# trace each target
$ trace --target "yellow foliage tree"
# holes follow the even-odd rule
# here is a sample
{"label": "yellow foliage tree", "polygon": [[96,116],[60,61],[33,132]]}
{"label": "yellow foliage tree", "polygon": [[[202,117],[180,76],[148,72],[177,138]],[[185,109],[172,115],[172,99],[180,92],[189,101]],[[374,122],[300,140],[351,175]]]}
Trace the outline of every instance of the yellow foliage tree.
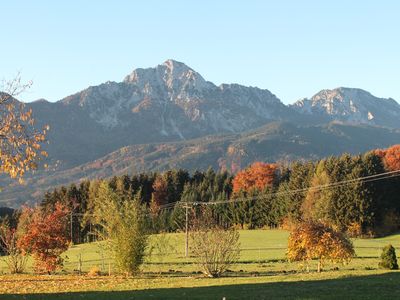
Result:
{"label": "yellow foliage tree", "polygon": [[12,178],[18,178],[21,182],[23,176],[27,171],[36,169],[38,160],[42,157],[46,157],[47,153],[41,150],[41,145],[45,140],[46,133],[49,128],[47,126],[41,130],[35,129],[34,125],[35,121],[32,115],[32,109],[27,110],[24,104],[14,99],[31,86],[31,83],[23,84],[19,75],[12,80],[3,82],[0,86],[0,172],[8,174]]}
{"label": "yellow foliage tree", "polygon": [[318,259],[318,272],[321,271],[324,261],[328,260],[336,262],[348,263],[355,254],[352,243],[343,233],[339,232],[324,224],[319,222],[307,221],[309,222],[300,223],[290,234],[288,244],[287,256],[289,261],[304,261],[308,262],[313,259]]}

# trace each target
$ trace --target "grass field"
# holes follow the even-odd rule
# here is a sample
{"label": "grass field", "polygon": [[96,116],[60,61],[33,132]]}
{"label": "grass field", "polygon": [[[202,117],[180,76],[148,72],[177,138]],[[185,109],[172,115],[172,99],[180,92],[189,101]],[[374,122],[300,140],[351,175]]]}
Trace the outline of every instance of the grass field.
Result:
{"label": "grass field", "polygon": [[[160,299],[225,299],[271,299],[276,298],[321,299],[349,298],[354,299],[383,299],[400,297],[400,272],[380,270],[377,267],[382,247],[390,243],[400,250],[400,234],[378,239],[354,240],[357,257],[348,266],[328,264],[322,273],[306,272],[301,264],[285,262],[285,254],[288,232],[280,230],[240,231],[241,258],[223,278],[214,279],[202,278],[193,262],[193,258],[183,257],[184,241],[184,234],[169,234],[165,236],[152,237],[150,244],[154,245],[163,238],[171,246],[159,250],[168,254],[160,255],[156,248],[143,266],[143,274],[134,278],[128,278],[114,274],[114,266],[99,243],[86,244],[72,246],[65,254],[66,260],[64,270],[55,275],[0,275],[0,299],[16,299],[20,297],[24,299]],[[92,266],[97,266],[107,274],[110,266],[112,276],[102,276],[92,277],[76,274],[79,257],[82,262],[82,271],[87,272]],[[2,261],[0,268],[5,274],[5,266]],[[310,268],[316,268],[313,263]]]}

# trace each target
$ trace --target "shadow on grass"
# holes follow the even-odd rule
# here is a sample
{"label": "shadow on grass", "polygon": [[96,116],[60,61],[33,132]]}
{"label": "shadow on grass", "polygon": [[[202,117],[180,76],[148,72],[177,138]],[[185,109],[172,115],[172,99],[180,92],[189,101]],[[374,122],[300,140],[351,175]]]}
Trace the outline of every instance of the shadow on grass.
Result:
{"label": "shadow on grass", "polygon": [[156,289],[121,291],[105,291],[47,294],[4,295],[0,297],[6,299],[94,299],[98,300],[107,299],[224,299],[228,300],[235,299],[327,299],[393,299],[400,296],[400,272],[391,272],[379,275],[358,276],[326,280],[283,282],[227,285],[186,288],[172,288]]}
{"label": "shadow on grass", "polygon": [[[224,274],[224,278],[231,277],[256,277],[260,276],[264,277],[267,276],[288,275],[288,274],[305,273],[294,270],[284,271],[254,271],[250,272],[241,270],[237,271],[227,270]],[[177,270],[171,270],[167,272],[146,272],[142,274],[140,278],[156,278],[165,277],[163,278],[170,277],[168,278],[177,277],[181,277],[185,278],[190,277],[204,277],[200,271],[194,272],[188,272]]]}

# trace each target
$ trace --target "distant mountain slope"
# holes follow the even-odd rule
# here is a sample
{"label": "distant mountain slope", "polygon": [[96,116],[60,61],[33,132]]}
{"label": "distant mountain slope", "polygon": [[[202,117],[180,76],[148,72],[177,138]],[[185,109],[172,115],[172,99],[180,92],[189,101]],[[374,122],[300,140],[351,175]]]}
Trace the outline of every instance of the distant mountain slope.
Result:
{"label": "distant mountain slope", "polygon": [[396,128],[400,128],[400,106],[395,100],[375,97],[368,92],[361,89],[347,88],[342,87],[331,90],[322,90],[310,99],[306,98],[298,101],[292,105],[294,109],[303,114],[308,115],[319,116],[318,115],[327,117],[331,120],[335,120],[348,122],[356,124],[366,124],[383,126]]}
{"label": "distant mountain slope", "polygon": [[356,126],[330,123],[322,126],[300,126],[289,123],[275,122],[245,133],[220,136],[209,136],[187,141],[127,146],[94,161],[67,170],[40,172],[33,176],[27,178],[25,187],[13,182],[2,192],[2,198],[7,204],[15,206],[25,201],[33,201],[39,198],[47,190],[59,185],[77,182],[85,178],[104,178],[120,174],[126,174],[144,171],[159,171],[174,168],[184,168],[192,171],[196,169],[205,169],[211,166],[217,169],[226,169],[234,172],[256,160],[273,162],[281,160],[310,159],[315,159],[332,155],[338,155],[345,152],[353,153],[361,153],[372,149],[390,146],[396,141],[400,141],[400,130],[396,130],[367,126]]}
{"label": "distant mountain slope", "polygon": [[47,102],[42,100],[29,104],[40,124],[50,124],[48,152],[52,159],[59,162],[60,168],[67,168],[91,161],[126,145],[186,140],[211,134],[236,133],[258,127],[272,120],[289,120],[298,114],[283,104],[277,97],[267,90],[233,84],[225,84],[218,86],[204,80],[202,76],[184,64],[173,60],[169,60],[154,68],[136,69],[121,82],[110,82],[91,87],[54,103]]}

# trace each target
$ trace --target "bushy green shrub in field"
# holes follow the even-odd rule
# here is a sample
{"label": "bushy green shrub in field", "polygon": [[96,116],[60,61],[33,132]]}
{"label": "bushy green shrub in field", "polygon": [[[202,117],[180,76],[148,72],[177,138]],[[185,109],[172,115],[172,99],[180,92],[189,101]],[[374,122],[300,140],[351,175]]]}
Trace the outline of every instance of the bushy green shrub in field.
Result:
{"label": "bushy green shrub in field", "polygon": [[98,194],[95,199],[94,213],[96,222],[102,229],[99,233],[108,243],[109,248],[113,255],[117,266],[121,272],[128,274],[134,274],[138,273],[144,259],[145,253],[148,243],[148,231],[146,227],[145,212],[145,207],[140,202],[140,195],[138,194],[133,198],[125,198],[121,197],[110,188],[107,182],[104,181],[100,183]]}
{"label": "bushy green shrub in field", "polygon": [[396,270],[398,269],[398,265],[396,255],[395,248],[391,245],[390,244],[386,246],[383,249],[381,256],[381,260],[379,264],[379,267],[392,270]]}

